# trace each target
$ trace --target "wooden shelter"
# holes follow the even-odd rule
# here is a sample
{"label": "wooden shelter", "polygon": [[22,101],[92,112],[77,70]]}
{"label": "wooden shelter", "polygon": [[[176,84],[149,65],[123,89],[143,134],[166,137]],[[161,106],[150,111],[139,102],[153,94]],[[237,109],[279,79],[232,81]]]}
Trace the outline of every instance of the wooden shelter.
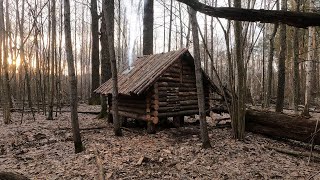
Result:
{"label": "wooden shelter", "polygon": [[[194,60],[187,48],[176,51],[146,56],[137,59],[133,64],[131,69],[118,74],[119,100],[119,115],[123,117],[131,118],[153,122],[154,124],[158,123],[161,118],[172,117],[181,121],[183,116],[198,114],[199,111],[198,106]],[[111,96],[112,92],[112,80],[110,79],[99,87],[95,92],[108,96],[108,112],[112,114],[112,100]],[[205,98],[206,100],[206,108],[209,112],[209,98],[211,89],[214,91],[218,89],[205,73],[203,73]]]}

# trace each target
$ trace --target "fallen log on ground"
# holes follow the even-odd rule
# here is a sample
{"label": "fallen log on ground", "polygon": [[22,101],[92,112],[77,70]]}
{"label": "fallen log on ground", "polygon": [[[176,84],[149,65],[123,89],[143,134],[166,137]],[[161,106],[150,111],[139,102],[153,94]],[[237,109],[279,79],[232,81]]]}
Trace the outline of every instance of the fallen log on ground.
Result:
{"label": "fallen log on ground", "polygon": [[[267,146],[265,147],[271,150],[274,150],[281,153],[291,155],[297,157],[308,157],[310,156],[310,152],[305,152],[297,151],[290,149],[286,149],[275,147]],[[320,161],[320,155],[316,153],[312,153],[311,157],[318,161]]]}
{"label": "fallen log on ground", "polygon": [[246,118],[246,130],[249,131],[265,135],[272,137],[292,139],[307,143],[311,142],[312,137],[314,137],[314,144],[320,145],[320,125],[318,125],[317,133],[314,133],[317,122],[317,120],[313,119],[308,119],[302,116],[296,116],[273,112],[267,112],[252,110],[247,110],[245,118]]}
{"label": "fallen log on ground", "polygon": [[29,180],[27,177],[19,173],[13,172],[0,172],[0,180]]}

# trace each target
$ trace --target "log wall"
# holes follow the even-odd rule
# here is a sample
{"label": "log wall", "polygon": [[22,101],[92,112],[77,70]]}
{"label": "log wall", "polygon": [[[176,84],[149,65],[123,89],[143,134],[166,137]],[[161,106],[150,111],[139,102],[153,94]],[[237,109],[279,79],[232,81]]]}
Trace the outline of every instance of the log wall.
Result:
{"label": "log wall", "polygon": [[[150,120],[150,116],[148,116],[147,110],[148,104],[146,96],[142,96],[130,95],[132,96],[124,95],[119,95],[119,101],[118,105],[119,111],[119,115],[122,116],[136,119],[143,120]],[[108,96],[109,113],[110,112],[112,112],[112,106],[111,96]],[[149,109],[150,107],[150,103],[152,102],[149,102]]]}
{"label": "log wall", "polygon": [[[157,81],[157,89],[153,95],[152,101],[152,105],[158,108],[157,110],[151,109],[160,117],[165,117],[187,115],[192,115],[198,113],[198,103],[196,85],[195,83],[196,81],[194,66],[190,64],[186,61],[180,59],[167,70]],[[209,106],[209,87],[204,87],[206,102],[207,109]],[[154,99],[156,95],[158,99]]]}
{"label": "log wall", "polygon": [[[159,122],[159,117],[170,117],[190,115],[198,114],[198,103],[195,72],[194,65],[184,60],[179,59],[167,70],[164,73],[147,91],[143,96],[131,95],[119,95],[119,115],[121,116],[148,121],[152,121],[155,125]],[[211,96],[209,96],[209,85],[210,83],[205,80],[204,87],[206,106],[209,110]],[[108,101],[109,107],[109,112],[111,112],[111,101]]]}

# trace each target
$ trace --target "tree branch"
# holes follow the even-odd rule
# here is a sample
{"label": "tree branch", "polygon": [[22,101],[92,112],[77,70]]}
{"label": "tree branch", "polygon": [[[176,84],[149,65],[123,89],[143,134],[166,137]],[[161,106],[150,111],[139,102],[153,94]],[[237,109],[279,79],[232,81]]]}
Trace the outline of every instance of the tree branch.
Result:
{"label": "tree branch", "polygon": [[299,12],[285,11],[275,10],[253,9],[247,9],[227,7],[215,7],[209,6],[203,3],[192,0],[176,0],[187,5],[191,7],[195,10],[204,14],[214,17],[223,18],[231,20],[246,21],[252,22],[271,23],[282,23],[287,25],[301,28],[305,28],[311,26],[320,26],[320,14],[314,13]]}

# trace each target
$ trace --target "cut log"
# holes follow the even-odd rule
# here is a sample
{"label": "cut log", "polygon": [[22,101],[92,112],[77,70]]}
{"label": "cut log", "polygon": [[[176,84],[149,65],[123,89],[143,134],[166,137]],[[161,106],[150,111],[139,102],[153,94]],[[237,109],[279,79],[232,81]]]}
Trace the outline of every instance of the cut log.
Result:
{"label": "cut log", "polygon": [[[271,137],[284,138],[296,140],[303,142],[308,143],[310,142],[315,131],[317,120],[312,119],[308,119],[304,117],[300,116],[293,116],[279,113],[271,112],[266,112],[251,110],[247,110],[245,118],[246,118],[246,130],[252,132],[266,135]],[[318,128],[317,132],[314,137],[314,144],[320,145],[320,128]]]}

